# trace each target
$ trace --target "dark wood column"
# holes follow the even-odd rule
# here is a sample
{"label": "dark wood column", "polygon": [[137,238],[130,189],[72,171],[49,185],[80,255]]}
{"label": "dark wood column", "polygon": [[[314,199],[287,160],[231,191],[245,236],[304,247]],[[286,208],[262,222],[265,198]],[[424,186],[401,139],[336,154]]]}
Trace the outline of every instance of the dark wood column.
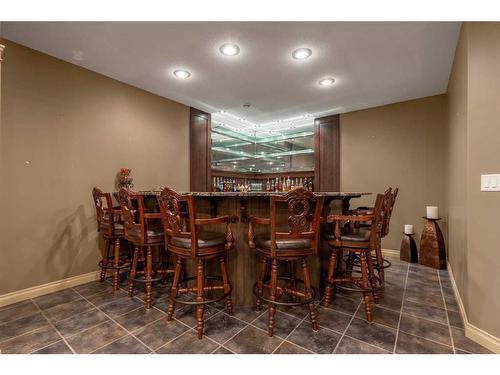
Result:
{"label": "dark wood column", "polygon": [[315,191],[340,191],[340,136],[339,115],[333,115],[315,119],[314,130],[315,160]]}
{"label": "dark wood column", "polygon": [[194,108],[190,108],[190,181],[190,191],[197,191],[202,192],[210,191],[211,171],[211,115],[207,113]]}

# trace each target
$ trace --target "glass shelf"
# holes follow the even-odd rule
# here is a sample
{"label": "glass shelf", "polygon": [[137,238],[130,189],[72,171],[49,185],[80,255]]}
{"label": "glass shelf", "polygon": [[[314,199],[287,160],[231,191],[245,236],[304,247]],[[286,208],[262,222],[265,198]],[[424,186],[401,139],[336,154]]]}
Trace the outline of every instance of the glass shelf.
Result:
{"label": "glass shelf", "polygon": [[260,129],[256,130],[244,128],[238,129],[225,127],[215,123],[212,127],[212,168],[223,171],[261,173],[283,173],[297,171],[309,171],[314,170],[314,155],[313,124],[296,129],[292,127],[283,131],[264,131]]}

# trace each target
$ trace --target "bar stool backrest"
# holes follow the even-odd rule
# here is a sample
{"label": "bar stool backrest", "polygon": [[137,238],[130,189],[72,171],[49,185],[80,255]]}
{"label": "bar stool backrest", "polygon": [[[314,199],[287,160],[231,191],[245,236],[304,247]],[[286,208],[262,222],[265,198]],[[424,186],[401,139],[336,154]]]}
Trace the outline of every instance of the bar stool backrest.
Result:
{"label": "bar stool backrest", "polygon": [[[315,194],[308,190],[302,188],[298,188],[282,196],[271,196],[270,201],[270,235],[271,257],[276,257],[276,240],[310,239],[311,243],[311,247],[313,254],[317,253],[321,212],[323,207],[324,197]],[[287,218],[286,222],[282,221],[283,216]],[[282,215],[283,211],[285,211],[286,215]]]}
{"label": "bar stool backrest", "polygon": [[381,236],[384,237],[389,233],[390,225],[390,220],[395,202],[398,194],[399,188],[395,188],[392,192],[392,194],[389,190],[389,194],[385,195],[384,219],[383,221],[382,228]]}
{"label": "bar stool backrest", "polygon": [[96,187],[93,187],[92,194],[96,210],[97,228],[98,233],[103,228],[107,228],[107,233],[103,233],[110,236],[114,235],[113,234],[114,226],[114,220],[112,199],[110,193],[106,193]]}
{"label": "bar stool backrest", "polygon": [[371,222],[370,232],[370,243],[372,248],[376,248],[379,242],[382,235],[383,224],[385,220],[385,210],[386,198],[385,194],[378,194],[376,198],[375,205],[373,209],[373,214],[374,218]]}
{"label": "bar stool backrest", "polygon": [[166,246],[170,245],[172,237],[182,237],[191,239],[191,246],[192,256],[196,257],[198,253],[198,244],[195,220],[196,214],[194,197],[189,194],[179,194],[166,186],[157,197],[161,213],[165,237]]}
{"label": "bar stool backrest", "polygon": [[124,188],[121,188],[118,193],[118,199],[120,204],[122,216],[124,221],[124,230],[126,238],[132,240],[129,233],[133,230],[140,236],[134,236],[134,240],[140,239],[141,243],[145,243],[146,239],[145,227],[143,213],[144,215],[144,203],[142,195],[130,191]]}

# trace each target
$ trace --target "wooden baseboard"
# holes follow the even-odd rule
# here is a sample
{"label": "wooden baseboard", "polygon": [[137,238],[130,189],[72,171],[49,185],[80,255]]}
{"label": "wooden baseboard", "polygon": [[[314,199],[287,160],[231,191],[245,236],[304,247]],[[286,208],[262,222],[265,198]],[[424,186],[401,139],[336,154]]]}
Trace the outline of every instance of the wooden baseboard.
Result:
{"label": "wooden baseboard", "polygon": [[0,296],[0,307],[8,305],[25,300],[58,291],[71,287],[93,281],[98,280],[100,275],[100,271],[95,271],[88,273],[60,280],[37,286],[5,294]]}
{"label": "wooden baseboard", "polygon": [[382,253],[385,254],[394,256],[398,256],[399,258],[400,252],[399,250],[389,249],[382,249]]}
{"label": "wooden baseboard", "polygon": [[500,339],[477,327],[471,324],[468,320],[466,312],[454,278],[452,269],[450,264],[447,261],[447,267],[452,285],[455,297],[457,301],[462,319],[464,323],[465,332],[465,336],[495,353],[500,355]]}

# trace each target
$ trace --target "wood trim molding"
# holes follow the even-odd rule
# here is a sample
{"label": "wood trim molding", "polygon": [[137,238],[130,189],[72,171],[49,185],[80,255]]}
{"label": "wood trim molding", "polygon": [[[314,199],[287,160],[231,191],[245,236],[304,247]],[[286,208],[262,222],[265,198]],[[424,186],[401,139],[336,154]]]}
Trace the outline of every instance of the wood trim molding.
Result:
{"label": "wood trim molding", "polygon": [[340,117],[338,114],[314,119],[315,174],[315,191],[340,191]]}
{"label": "wood trim molding", "polygon": [[211,173],[211,116],[210,114],[191,107],[190,110],[190,125],[189,129],[190,151],[190,191],[206,192],[210,191]]}
{"label": "wood trim molding", "polygon": [[93,281],[99,280],[100,275],[100,271],[94,271],[89,273],[67,278],[25,289],[5,294],[0,296],[0,307],[1,307],[32,298],[51,293]]}
{"label": "wood trim molding", "polygon": [[465,336],[486,348],[497,354],[500,354],[500,339],[477,327],[471,324],[468,320],[466,312],[454,278],[453,273],[451,266],[449,262],[447,262],[447,267],[455,297],[457,301],[462,319],[464,323]]}

